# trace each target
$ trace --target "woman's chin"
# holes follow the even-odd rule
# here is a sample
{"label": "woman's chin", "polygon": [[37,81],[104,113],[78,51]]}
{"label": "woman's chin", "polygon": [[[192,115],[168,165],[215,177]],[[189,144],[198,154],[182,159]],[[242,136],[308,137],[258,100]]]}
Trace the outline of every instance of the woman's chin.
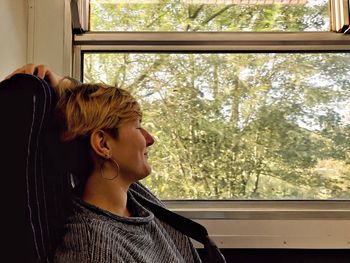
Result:
{"label": "woman's chin", "polygon": [[150,175],[152,170],[150,166],[146,166],[143,173],[141,175],[141,172],[138,176],[138,180],[141,180],[149,176]]}

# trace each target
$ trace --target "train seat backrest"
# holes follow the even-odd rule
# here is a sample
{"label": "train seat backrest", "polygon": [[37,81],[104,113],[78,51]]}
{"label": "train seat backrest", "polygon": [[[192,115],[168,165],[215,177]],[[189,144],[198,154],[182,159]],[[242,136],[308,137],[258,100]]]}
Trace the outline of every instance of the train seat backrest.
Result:
{"label": "train seat backrest", "polygon": [[19,252],[26,261],[22,262],[50,262],[56,245],[60,240],[63,223],[69,212],[71,185],[68,174],[65,170],[62,160],[62,150],[60,146],[58,133],[52,118],[53,109],[57,100],[54,90],[44,81],[35,76],[26,74],[18,74],[0,83],[0,121],[2,125],[0,132],[0,146],[7,151],[1,159],[1,164],[3,175],[2,179],[5,185],[15,185],[11,190],[13,197],[20,197],[17,201],[11,200],[11,211],[21,211],[22,213],[18,220],[23,227],[20,237],[16,241],[16,246],[22,248]]}

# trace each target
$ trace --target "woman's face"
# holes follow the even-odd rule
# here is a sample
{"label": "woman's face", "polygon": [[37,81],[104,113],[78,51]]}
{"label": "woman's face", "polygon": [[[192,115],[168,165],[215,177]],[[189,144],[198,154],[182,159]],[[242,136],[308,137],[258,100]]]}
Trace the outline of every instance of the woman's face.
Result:
{"label": "woman's face", "polygon": [[154,142],[153,138],[146,130],[141,127],[140,119],[128,121],[121,125],[118,131],[118,138],[113,141],[112,156],[119,165],[121,175],[128,180],[135,181],[141,180],[150,174],[151,168],[148,162],[148,146],[151,146]]}

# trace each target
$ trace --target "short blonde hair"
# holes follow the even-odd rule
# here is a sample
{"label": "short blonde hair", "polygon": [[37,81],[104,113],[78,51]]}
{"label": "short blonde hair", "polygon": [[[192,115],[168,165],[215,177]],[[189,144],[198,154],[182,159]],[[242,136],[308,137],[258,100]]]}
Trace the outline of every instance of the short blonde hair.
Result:
{"label": "short blonde hair", "polygon": [[140,106],[134,97],[127,91],[121,88],[99,83],[93,84],[82,84],[69,78],[64,78],[57,87],[58,98],[58,102],[56,106],[56,113],[58,117],[61,129],[61,140],[65,142],[71,141],[80,136],[87,136],[91,134],[93,130],[103,129],[111,132],[115,138],[118,134],[118,129],[123,122],[142,117]]}

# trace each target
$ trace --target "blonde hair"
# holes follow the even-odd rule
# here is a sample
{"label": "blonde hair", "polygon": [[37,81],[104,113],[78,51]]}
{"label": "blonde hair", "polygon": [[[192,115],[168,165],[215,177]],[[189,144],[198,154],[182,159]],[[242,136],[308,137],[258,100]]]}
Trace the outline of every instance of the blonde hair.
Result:
{"label": "blonde hair", "polygon": [[122,123],[142,116],[140,106],[134,97],[127,91],[121,88],[99,83],[93,84],[82,84],[75,80],[70,78],[64,78],[59,84],[57,89],[58,97],[58,102],[56,106],[56,112],[61,129],[61,140],[65,142],[70,141],[81,136],[87,136],[91,134],[93,130],[103,129],[110,132],[115,138],[118,134],[118,129]]}

